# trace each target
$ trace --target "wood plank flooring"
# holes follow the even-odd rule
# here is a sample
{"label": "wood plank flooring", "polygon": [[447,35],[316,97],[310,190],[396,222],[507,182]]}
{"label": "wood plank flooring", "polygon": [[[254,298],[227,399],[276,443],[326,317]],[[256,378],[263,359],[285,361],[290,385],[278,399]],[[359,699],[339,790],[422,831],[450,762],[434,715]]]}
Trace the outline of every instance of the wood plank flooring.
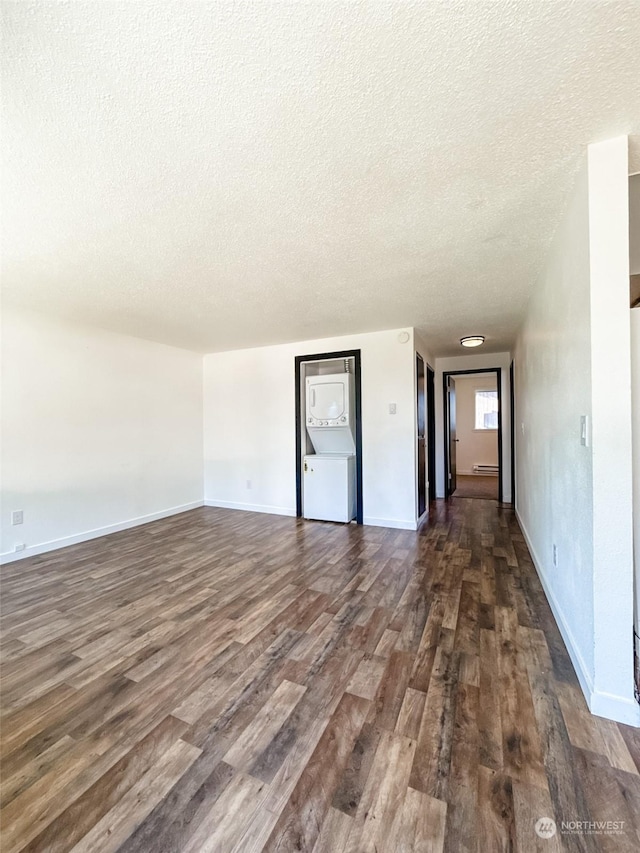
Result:
{"label": "wood plank flooring", "polygon": [[[511,509],[490,501],[458,499],[434,504],[429,521],[417,532],[338,525],[206,508],[10,565],[3,569],[2,851],[164,853],[256,851],[351,853],[413,851],[637,851],[640,847],[640,737],[638,731],[590,716]],[[561,821],[622,821],[618,835],[561,832]],[[556,836],[540,839],[533,827],[540,816],[558,821]]]}

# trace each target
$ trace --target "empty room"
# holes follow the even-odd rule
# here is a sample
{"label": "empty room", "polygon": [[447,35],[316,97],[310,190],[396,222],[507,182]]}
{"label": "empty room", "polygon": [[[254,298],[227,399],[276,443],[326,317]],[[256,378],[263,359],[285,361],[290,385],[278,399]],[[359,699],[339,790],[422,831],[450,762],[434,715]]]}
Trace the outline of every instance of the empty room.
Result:
{"label": "empty room", "polygon": [[640,845],[640,7],[635,0],[200,0],[2,1],[2,204],[0,606],[0,848],[3,853],[349,853],[636,852]]}

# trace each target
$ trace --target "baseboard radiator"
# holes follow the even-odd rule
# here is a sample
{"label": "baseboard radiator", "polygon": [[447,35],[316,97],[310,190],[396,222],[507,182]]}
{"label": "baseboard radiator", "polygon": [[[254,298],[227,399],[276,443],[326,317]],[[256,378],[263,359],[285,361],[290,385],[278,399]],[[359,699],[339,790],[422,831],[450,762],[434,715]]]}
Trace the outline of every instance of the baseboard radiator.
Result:
{"label": "baseboard radiator", "polygon": [[498,476],[499,472],[499,465],[493,465],[473,464],[473,474],[487,475]]}

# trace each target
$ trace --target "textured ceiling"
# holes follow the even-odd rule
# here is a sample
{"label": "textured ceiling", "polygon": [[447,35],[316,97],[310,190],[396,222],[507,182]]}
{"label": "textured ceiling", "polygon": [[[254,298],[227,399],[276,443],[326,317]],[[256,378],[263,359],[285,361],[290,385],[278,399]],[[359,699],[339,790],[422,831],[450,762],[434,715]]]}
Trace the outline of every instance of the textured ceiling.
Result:
{"label": "textured ceiling", "polygon": [[36,2],[4,3],[4,293],[9,301],[119,331],[204,352],[414,325],[438,355],[459,354],[458,337],[471,333],[485,334],[487,351],[510,347],[587,143],[640,129],[640,8],[637,2],[480,2],[331,2]]}

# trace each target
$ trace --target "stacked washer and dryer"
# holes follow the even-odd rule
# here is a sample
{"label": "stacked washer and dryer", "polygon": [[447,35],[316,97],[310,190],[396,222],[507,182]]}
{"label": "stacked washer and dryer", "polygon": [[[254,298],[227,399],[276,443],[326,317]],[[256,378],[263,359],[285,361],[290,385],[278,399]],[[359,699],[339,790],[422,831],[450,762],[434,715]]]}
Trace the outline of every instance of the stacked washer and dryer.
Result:
{"label": "stacked washer and dryer", "polygon": [[349,523],[356,515],[355,397],[352,373],[347,372],[306,377],[306,430],[316,453],[304,455],[303,500],[303,513],[305,518]]}

